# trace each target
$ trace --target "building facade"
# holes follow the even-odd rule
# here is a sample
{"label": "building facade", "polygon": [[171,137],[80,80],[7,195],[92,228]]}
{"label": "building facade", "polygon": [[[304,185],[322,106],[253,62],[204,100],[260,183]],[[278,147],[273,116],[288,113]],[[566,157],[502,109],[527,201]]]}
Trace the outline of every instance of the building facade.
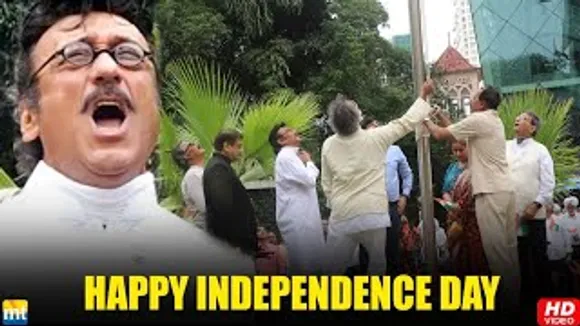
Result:
{"label": "building facade", "polygon": [[580,0],[525,0],[517,1],[495,0],[470,0],[481,63],[485,83],[500,88],[503,93],[510,93],[539,88],[549,89],[559,98],[575,98],[575,111],[577,115],[580,99]]}
{"label": "building facade", "polygon": [[444,96],[447,98],[446,109],[455,121],[471,113],[471,98],[477,93],[481,79],[480,69],[472,64],[455,48],[449,46],[440,56],[433,66],[433,73],[436,77]]}
{"label": "building facade", "polygon": [[451,40],[451,44],[469,61],[472,66],[480,66],[480,61],[474,26],[471,13],[471,8],[469,0],[453,0],[454,13],[453,20],[453,26]]}

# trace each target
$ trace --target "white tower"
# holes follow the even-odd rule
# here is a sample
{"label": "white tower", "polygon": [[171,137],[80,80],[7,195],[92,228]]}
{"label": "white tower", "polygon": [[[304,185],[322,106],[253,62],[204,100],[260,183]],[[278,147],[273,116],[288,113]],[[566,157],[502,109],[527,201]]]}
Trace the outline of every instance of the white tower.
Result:
{"label": "white tower", "polygon": [[453,26],[451,44],[456,49],[473,65],[479,67],[480,65],[479,54],[476,39],[474,27],[469,0],[453,0],[454,9]]}

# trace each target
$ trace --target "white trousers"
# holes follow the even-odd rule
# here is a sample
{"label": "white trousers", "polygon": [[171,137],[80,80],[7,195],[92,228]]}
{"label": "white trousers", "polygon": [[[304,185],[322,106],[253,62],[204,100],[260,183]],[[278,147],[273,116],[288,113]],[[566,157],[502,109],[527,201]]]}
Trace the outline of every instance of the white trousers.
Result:
{"label": "white trousers", "polygon": [[368,273],[371,275],[384,275],[386,271],[386,257],[385,253],[386,243],[386,228],[380,228],[347,234],[340,234],[334,233],[330,227],[327,238],[326,253],[328,260],[326,264],[327,273],[333,275],[343,275],[347,269],[352,265],[352,256],[360,243],[364,246],[369,255],[369,264]]}
{"label": "white trousers", "polygon": [[288,231],[283,228],[280,231],[288,253],[288,274],[293,275],[308,275],[317,274],[321,272],[324,255],[325,246],[322,225],[317,226],[303,227],[297,230]]}

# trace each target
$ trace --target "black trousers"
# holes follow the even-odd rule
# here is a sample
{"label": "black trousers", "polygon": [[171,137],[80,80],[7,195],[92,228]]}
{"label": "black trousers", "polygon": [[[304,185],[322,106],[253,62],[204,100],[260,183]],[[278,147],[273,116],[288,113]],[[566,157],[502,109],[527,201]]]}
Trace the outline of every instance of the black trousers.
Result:
{"label": "black trousers", "polygon": [[546,227],[545,220],[530,220],[522,222],[528,226],[529,233],[525,236],[518,237],[518,248],[521,278],[521,298],[524,310],[526,308],[534,310],[537,302],[539,298],[549,296],[552,292],[552,287],[550,267],[548,263],[547,252]]}
{"label": "black trousers", "polygon": [[[387,262],[386,271],[388,275],[395,276],[400,274],[401,267],[400,244],[401,222],[401,218],[397,210],[398,202],[389,202],[389,213],[391,221],[391,227],[387,227],[387,236],[385,252]],[[364,247],[360,244],[359,251],[359,269],[356,271],[362,274],[366,274],[368,270],[368,253]]]}

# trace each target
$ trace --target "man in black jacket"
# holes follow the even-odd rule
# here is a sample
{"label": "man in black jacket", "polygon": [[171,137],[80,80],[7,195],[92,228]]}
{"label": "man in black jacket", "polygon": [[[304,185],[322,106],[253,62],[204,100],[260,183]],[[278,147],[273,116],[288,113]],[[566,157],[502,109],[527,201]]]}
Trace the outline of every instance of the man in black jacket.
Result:
{"label": "man in black jacket", "polygon": [[207,228],[209,232],[233,246],[254,257],[257,250],[257,226],[253,206],[245,188],[230,164],[242,156],[242,135],[237,131],[221,131],[215,139],[214,144],[215,153],[207,164],[203,177],[203,186],[206,204],[207,216]]}

